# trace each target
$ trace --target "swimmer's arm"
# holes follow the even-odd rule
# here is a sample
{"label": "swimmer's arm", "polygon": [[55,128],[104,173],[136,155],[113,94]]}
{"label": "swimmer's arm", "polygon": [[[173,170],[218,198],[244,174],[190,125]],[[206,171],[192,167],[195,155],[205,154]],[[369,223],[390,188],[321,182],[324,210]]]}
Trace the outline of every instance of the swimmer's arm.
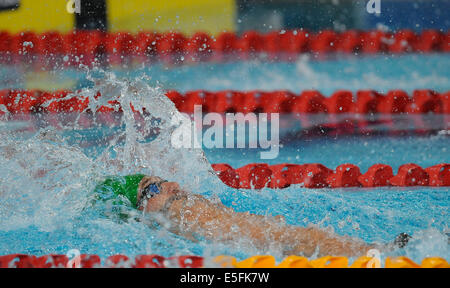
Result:
{"label": "swimmer's arm", "polygon": [[287,226],[285,229],[285,242],[287,248],[284,254],[301,255],[310,256],[317,252],[319,257],[330,255],[351,257],[354,256],[362,256],[366,254],[368,250],[369,250],[375,247],[371,246],[358,239],[337,235],[317,228],[311,227],[305,228],[301,227]]}
{"label": "swimmer's arm", "polygon": [[182,231],[180,228],[173,225],[170,226],[168,230],[173,233],[177,235],[179,235],[186,239],[196,243],[199,242],[199,239],[196,238],[193,233],[185,231]]}
{"label": "swimmer's arm", "polygon": [[[222,204],[214,204],[201,196],[197,195],[191,195],[189,201],[175,201],[172,206],[169,214],[173,224],[177,229],[175,233],[182,236],[186,236],[194,234],[199,234],[209,240],[222,241],[239,241],[242,239],[247,240],[256,247],[260,249],[272,244],[273,241],[280,241],[282,237],[274,237],[274,235],[286,233],[280,227],[281,219],[272,219],[275,221],[268,221],[266,217],[248,213],[235,212],[232,208],[227,207]],[[284,245],[284,243],[279,244]]]}
{"label": "swimmer's arm", "polygon": [[169,210],[168,215],[173,225],[176,229],[176,234],[183,236],[198,235],[209,240],[225,241],[230,240],[235,240],[239,231],[233,231],[233,227],[235,219],[233,217],[234,211],[230,208],[220,205],[212,204],[210,201],[199,195],[190,195],[188,201],[187,199],[174,201]]}
{"label": "swimmer's arm", "polygon": [[284,247],[284,255],[297,255],[312,256],[318,249],[318,256],[332,255],[353,256],[360,256],[365,254],[371,247],[363,242],[358,240],[340,236],[331,233],[320,229],[311,227],[307,228],[292,226],[284,224],[281,217],[276,218],[246,213],[237,213],[233,209],[220,205],[213,204],[203,197],[196,195],[188,205],[179,203],[177,208],[173,211],[182,211],[182,215],[174,215],[182,229],[178,231],[179,235],[199,234],[210,240],[227,241],[237,241],[242,238],[249,239],[257,248],[262,249],[276,243]]}
{"label": "swimmer's arm", "polygon": [[[193,242],[197,242],[199,241],[195,236],[194,238],[194,234],[182,228],[183,224],[182,222],[177,220],[173,222],[174,218],[179,218],[180,214],[181,213],[173,213],[172,217],[170,217],[171,212],[170,214],[169,212],[169,219],[163,214],[156,212],[158,213],[156,213],[152,215],[157,216],[152,219],[155,221],[160,225],[166,228],[170,232],[183,237]],[[173,201],[176,202],[178,201]],[[175,206],[178,204],[174,205]],[[170,213],[170,208],[169,211]]]}
{"label": "swimmer's arm", "polygon": [[317,228],[311,227],[306,228],[287,225],[280,218],[268,217],[245,213],[237,213],[234,221],[240,225],[241,235],[253,239],[254,244],[260,248],[268,247],[276,243],[281,245],[284,256],[295,255],[312,256],[316,251],[319,257],[328,255],[357,256],[361,256],[366,254],[368,250],[376,247],[370,246],[358,239],[340,236]]}

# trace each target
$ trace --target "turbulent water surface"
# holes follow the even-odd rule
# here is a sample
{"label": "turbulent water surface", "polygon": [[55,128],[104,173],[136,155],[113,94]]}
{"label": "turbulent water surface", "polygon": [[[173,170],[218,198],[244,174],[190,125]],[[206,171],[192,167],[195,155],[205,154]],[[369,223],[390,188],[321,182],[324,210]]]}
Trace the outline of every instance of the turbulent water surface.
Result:
{"label": "turbulent water surface", "polygon": [[[256,250],[241,243],[226,245],[204,241],[195,243],[168,232],[165,228],[148,224],[144,217],[126,206],[114,208],[110,201],[99,201],[92,191],[97,183],[109,175],[121,175],[138,172],[158,175],[179,182],[185,189],[222,202],[236,210],[266,215],[284,215],[288,224],[304,226],[314,225],[333,230],[338,234],[355,236],[370,242],[389,242],[400,232],[410,233],[415,237],[406,249],[394,251],[392,255],[405,255],[417,261],[428,256],[439,256],[450,260],[450,252],[447,235],[449,212],[448,188],[425,188],[329,189],[306,189],[296,186],[281,190],[264,189],[260,191],[230,189],[222,184],[212,172],[209,163],[226,162],[236,167],[258,161],[256,150],[174,149],[170,144],[172,133],[178,129],[190,129],[160,88],[154,88],[146,77],[129,77],[125,80],[111,73],[102,72],[93,74],[89,72],[83,76],[89,83],[79,94],[90,98],[90,109],[95,111],[97,106],[108,105],[107,101],[116,100],[121,103],[124,111],[120,125],[113,127],[99,126],[81,127],[72,121],[60,126],[43,124],[37,125],[28,119],[20,121],[6,121],[10,115],[4,114],[0,123],[0,237],[0,254],[25,253],[40,255],[53,253],[64,254],[70,249],[77,248],[83,253],[97,254],[103,257],[119,253],[131,256],[142,254],[159,254],[166,256],[189,254],[208,256],[227,254],[242,258],[257,254],[272,254],[280,258],[279,250]],[[280,151],[280,156],[270,163],[293,163],[320,162],[332,168],[347,162],[359,165],[363,171],[376,162],[390,164],[396,169],[401,163],[414,162],[425,167],[450,161],[448,134],[430,136],[387,137],[349,137],[316,139],[286,143]],[[296,69],[308,77],[324,76],[324,92],[339,87],[329,84],[334,76],[332,67],[319,72],[314,66],[300,62]],[[238,82],[232,74],[216,85],[211,82],[202,88],[225,89],[235,82],[239,89],[255,88],[250,81]],[[430,78],[438,89],[445,90],[450,86],[446,73]],[[297,90],[305,87],[294,85],[289,76],[272,77],[272,81],[284,82],[288,89]],[[194,77],[191,84],[179,84],[182,90],[187,90],[198,81]],[[130,105],[136,110],[146,109],[146,114],[136,116]],[[130,216],[125,219],[117,216],[117,208]],[[253,67],[266,72],[268,63]],[[96,99],[95,95],[99,90],[104,97]],[[358,81],[353,90],[363,88]],[[276,85],[258,88],[283,88]]]}

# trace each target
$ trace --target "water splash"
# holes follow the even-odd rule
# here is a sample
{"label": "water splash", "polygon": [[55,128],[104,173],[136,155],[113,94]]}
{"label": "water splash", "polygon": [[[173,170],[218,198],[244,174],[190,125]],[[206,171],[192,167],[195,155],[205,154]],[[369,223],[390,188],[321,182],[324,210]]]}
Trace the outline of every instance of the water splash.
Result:
{"label": "water splash", "polygon": [[[166,97],[161,89],[157,87],[150,87],[149,80],[145,75],[128,80],[118,79],[114,74],[96,70],[97,73],[88,73],[88,79],[96,84],[94,88],[86,88],[77,93],[90,98],[88,109],[95,111],[101,106],[110,106],[111,100],[119,103],[123,110],[122,123],[125,129],[120,136],[125,140],[122,148],[113,147],[118,141],[111,141],[110,149],[106,149],[99,159],[107,166],[114,159],[116,171],[110,169],[109,173],[130,173],[143,172],[153,175],[157,175],[178,182],[190,191],[198,191],[202,182],[215,180],[211,167],[201,149],[175,149],[171,143],[172,133],[177,129],[193,129],[192,124],[186,126],[174,104]],[[145,141],[149,137],[153,137],[153,141]],[[97,97],[97,91],[101,93],[102,97]],[[136,113],[136,111],[144,111],[146,113]]]}
{"label": "water splash", "polygon": [[27,140],[8,139],[3,133],[0,145],[0,160],[1,165],[0,193],[2,200],[0,207],[0,230],[16,229],[31,226],[39,227],[43,231],[53,231],[70,222],[69,220],[79,215],[89,199],[87,192],[92,188],[92,179],[96,174],[95,163],[74,146],[61,145],[64,141],[51,130],[42,130],[36,135]]}
{"label": "water splash", "polygon": [[[149,86],[145,78],[136,78],[132,80],[118,79],[111,73],[97,69],[87,72],[88,79],[96,84],[91,88],[86,88],[64,98],[83,97],[90,99],[88,109],[96,112],[100,106],[111,106],[116,102],[122,107],[123,113],[118,131],[107,143],[107,148],[99,155],[86,154],[77,143],[64,137],[64,133],[68,132],[72,133],[86,129],[78,126],[78,118],[71,122],[65,122],[58,130],[45,122],[32,137],[17,127],[27,127],[25,123],[5,126],[1,128],[0,156],[2,177],[0,183],[2,197],[4,201],[0,208],[1,221],[0,228],[4,230],[35,225],[44,231],[58,229],[63,221],[80,214],[92,195],[91,191],[99,179],[108,175],[120,175],[134,173],[143,173],[160,176],[179,183],[188,191],[200,191],[202,182],[213,183],[218,180],[212,174],[211,167],[201,149],[176,149],[171,146],[171,133],[181,125],[181,121],[173,121],[182,117],[174,105],[163,93],[161,89]],[[96,97],[99,91],[103,97]]]}

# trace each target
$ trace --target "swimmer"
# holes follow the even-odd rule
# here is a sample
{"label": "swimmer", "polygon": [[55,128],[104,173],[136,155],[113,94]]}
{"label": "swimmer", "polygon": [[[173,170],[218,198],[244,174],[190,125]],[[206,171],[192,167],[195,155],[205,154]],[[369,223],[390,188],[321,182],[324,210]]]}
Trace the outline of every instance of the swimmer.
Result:
{"label": "swimmer", "polygon": [[369,249],[377,249],[381,251],[386,251],[405,246],[411,236],[401,233],[393,244],[383,245],[370,245],[358,239],[336,235],[331,232],[312,227],[305,228],[285,224],[283,217],[273,217],[237,212],[221,203],[214,203],[200,195],[184,192],[176,182],[169,182],[157,176],[130,175],[122,177],[111,177],[96,187],[96,192],[107,191],[113,192],[116,196],[121,195],[127,198],[134,207],[140,211],[163,217],[155,217],[155,219],[165,219],[164,223],[169,223],[169,231],[193,241],[197,241],[202,238],[212,241],[227,243],[235,243],[243,239],[255,247],[264,250],[275,243],[280,246],[284,255],[302,255],[308,257],[313,256],[338,255],[350,257],[365,255]]}

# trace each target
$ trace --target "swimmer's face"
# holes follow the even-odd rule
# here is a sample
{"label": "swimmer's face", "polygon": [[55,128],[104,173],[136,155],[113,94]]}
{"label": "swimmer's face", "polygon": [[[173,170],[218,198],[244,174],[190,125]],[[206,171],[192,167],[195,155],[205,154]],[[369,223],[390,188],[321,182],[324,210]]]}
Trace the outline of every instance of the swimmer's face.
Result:
{"label": "swimmer's face", "polygon": [[[165,206],[168,201],[180,194],[185,193],[181,189],[178,183],[174,182],[165,182],[160,185],[160,193],[155,195],[147,201],[147,205],[145,206],[145,212],[156,212],[162,210]],[[137,200],[139,201],[143,190],[149,185],[158,181],[158,182],[163,180],[158,177],[144,177],[139,185]],[[139,207],[138,210],[143,210],[144,207]]]}

